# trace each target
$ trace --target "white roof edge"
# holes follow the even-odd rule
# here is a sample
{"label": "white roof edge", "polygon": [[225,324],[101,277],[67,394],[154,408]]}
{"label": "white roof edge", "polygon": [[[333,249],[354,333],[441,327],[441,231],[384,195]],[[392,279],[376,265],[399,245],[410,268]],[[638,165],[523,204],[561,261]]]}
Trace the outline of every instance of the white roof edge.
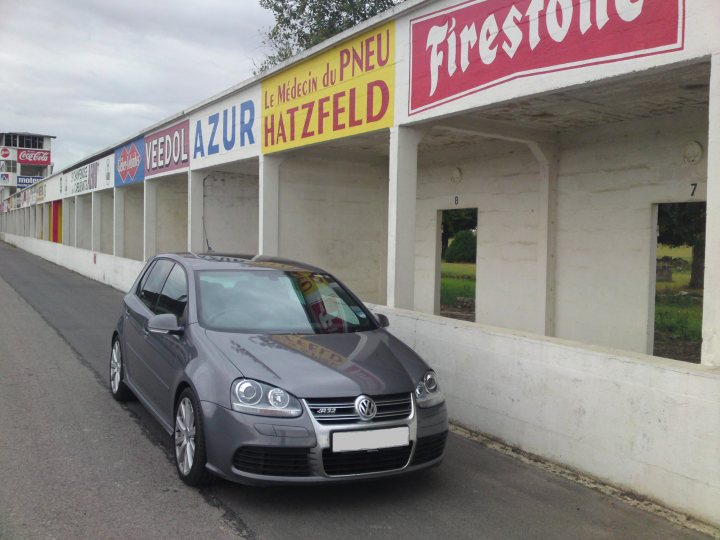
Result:
{"label": "white roof edge", "polygon": [[395,19],[402,14],[412,11],[436,0],[406,0],[401,3],[306,50],[301,52],[267,71],[247,79],[217,94],[153,124],[129,137],[123,139],[119,142],[92,153],[85,157],[63,168],[59,173],[71,170],[79,164],[100,155],[114,150],[140,137],[155,131],[204,107],[221,100],[240,90],[247,88],[266,79],[295,64],[314,56],[355,35],[362,33],[366,30],[383,23]]}

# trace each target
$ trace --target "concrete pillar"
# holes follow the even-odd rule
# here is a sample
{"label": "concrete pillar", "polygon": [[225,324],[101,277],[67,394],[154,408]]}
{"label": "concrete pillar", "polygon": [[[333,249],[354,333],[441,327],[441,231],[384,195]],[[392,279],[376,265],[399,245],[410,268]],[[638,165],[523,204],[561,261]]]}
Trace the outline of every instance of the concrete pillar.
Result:
{"label": "concrete pillar", "polygon": [[537,332],[546,336],[553,336],[555,332],[555,299],[556,257],[556,224],[557,202],[557,184],[559,157],[557,145],[548,143],[541,143],[529,142],[528,146],[537,160],[540,167],[540,181],[538,215],[538,255],[537,259],[538,293],[536,308],[537,314]]}
{"label": "concrete pillar", "polygon": [[273,256],[279,255],[279,190],[281,165],[285,158],[281,156],[269,156],[261,155],[259,161],[259,253],[264,255]]}
{"label": "concrete pillar", "polygon": [[158,182],[144,181],[144,220],[143,218],[144,225],[143,259],[147,260],[156,254],[157,222],[157,202]]}
{"label": "concrete pillar", "polygon": [[122,189],[114,188],[114,201],[113,224],[113,255],[117,257],[125,257],[125,237],[125,191]]}
{"label": "concrete pillar", "polygon": [[705,261],[702,364],[713,366],[720,366],[720,53],[716,53],[712,56],[709,95],[709,126],[707,156],[708,169],[707,174],[706,257]]}
{"label": "concrete pillar", "polygon": [[100,199],[101,193],[96,191],[91,193],[91,251],[100,251],[101,243],[102,219],[102,204]]}
{"label": "concrete pillar", "polygon": [[414,304],[416,201],[417,181],[417,148],[423,136],[422,131],[406,127],[392,127],[390,131],[389,176],[388,222],[387,295],[387,306],[413,310]]}
{"label": "concrete pillar", "polygon": [[193,171],[188,171],[188,250],[195,253],[208,251],[205,240],[204,213],[204,183],[205,173]]}

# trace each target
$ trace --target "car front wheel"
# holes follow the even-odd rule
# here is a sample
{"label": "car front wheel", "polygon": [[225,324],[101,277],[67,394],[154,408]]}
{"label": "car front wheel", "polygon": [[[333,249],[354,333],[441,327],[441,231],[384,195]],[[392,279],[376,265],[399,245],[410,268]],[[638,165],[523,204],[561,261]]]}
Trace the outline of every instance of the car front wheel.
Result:
{"label": "car front wheel", "polygon": [[119,338],[116,338],[113,342],[111,351],[109,371],[109,380],[111,393],[114,399],[120,402],[124,402],[133,398],[133,394],[124,382],[124,369],[122,351]]}
{"label": "car front wheel", "polygon": [[176,404],[174,439],[176,468],[181,479],[189,485],[194,486],[205,484],[210,479],[210,475],[206,469],[206,455],[202,416],[199,402],[195,395],[190,388],[186,388],[180,395]]}

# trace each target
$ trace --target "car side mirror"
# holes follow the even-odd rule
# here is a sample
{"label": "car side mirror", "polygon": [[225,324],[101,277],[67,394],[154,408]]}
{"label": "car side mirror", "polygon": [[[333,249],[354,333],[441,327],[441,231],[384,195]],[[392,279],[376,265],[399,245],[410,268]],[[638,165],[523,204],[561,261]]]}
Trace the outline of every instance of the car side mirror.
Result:
{"label": "car side mirror", "polygon": [[386,315],[382,314],[375,314],[376,317],[380,327],[383,328],[387,328],[390,324],[389,320]]}
{"label": "car side mirror", "polygon": [[147,328],[149,332],[159,334],[166,334],[179,335],[183,333],[183,328],[178,325],[177,317],[173,314],[159,314],[151,317],[148,321]]}

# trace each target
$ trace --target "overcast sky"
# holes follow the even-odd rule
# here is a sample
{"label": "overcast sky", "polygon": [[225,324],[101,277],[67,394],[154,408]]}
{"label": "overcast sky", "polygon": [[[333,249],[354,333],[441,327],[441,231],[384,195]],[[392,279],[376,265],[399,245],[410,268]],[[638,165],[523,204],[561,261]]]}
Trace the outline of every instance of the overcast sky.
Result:
{"label": "overcast sky", "polygon": [[254,59],[258,64],[265,56],[260,43],[261,31],[272,25],[273,19],[269,12],[259,7],[256,0],[71,0],[0,0],[0,131],[34,132],[58,136],[53,143],[53,159],[57,170],[238,83],[252,76]]}

